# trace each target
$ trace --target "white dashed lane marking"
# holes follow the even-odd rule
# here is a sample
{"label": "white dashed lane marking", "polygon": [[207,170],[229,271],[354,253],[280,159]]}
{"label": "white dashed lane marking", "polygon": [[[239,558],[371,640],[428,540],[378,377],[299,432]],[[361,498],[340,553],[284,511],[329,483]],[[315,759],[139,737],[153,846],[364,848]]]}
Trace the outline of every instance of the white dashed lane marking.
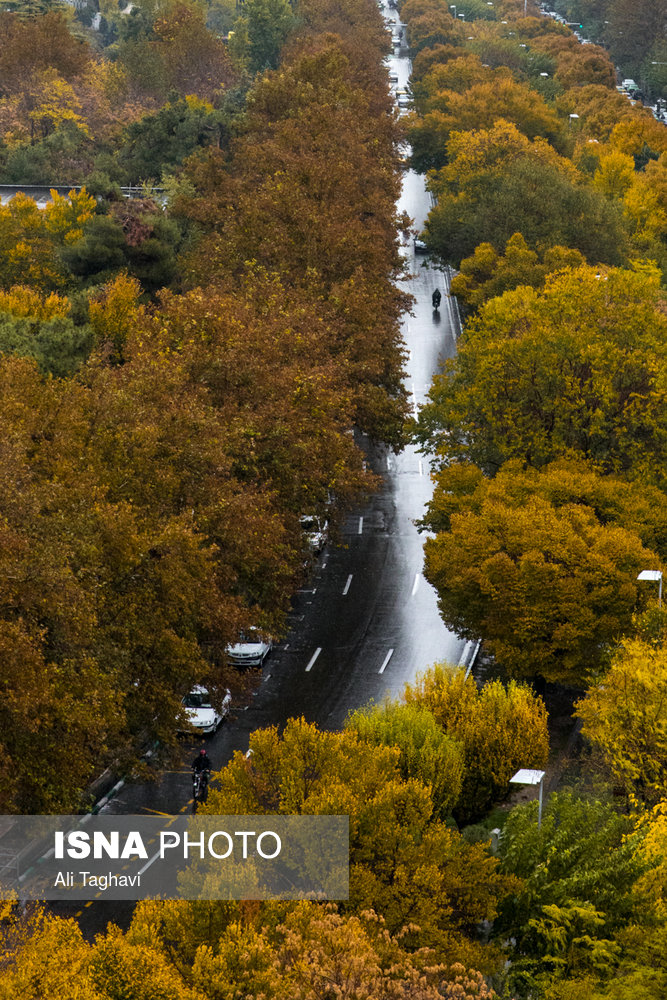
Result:
{"label": "white dashed lane marking", "polygon": [[394,650],[393,648],[388,651],[382,664],[379,670],[379,674],[383,674],[393,654]]}
{"label": "white dashed lane marking", "polygon": [[307,673],[311,670],[314,664],[321,652],[323,648],[318,647],[313,655],[305,669]]}

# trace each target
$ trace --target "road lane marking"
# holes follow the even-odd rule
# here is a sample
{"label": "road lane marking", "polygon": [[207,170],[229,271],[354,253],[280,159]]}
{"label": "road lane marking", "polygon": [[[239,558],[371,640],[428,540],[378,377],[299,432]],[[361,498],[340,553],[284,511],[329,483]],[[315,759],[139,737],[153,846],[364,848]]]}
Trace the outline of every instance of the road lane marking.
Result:
{"label": "road lane marking", "polygon": [[388,652],[379,670],[379,674],[383,674],[393,654],[394,650],[392,647]]}
{"label": "road lane marking", "polygon": [[360,517],[359,520],[358,530],[358,534],[361,535],[363,531],[363,517]]}
{"label": "road lane marking", "polygon": [[411,597],[415,595],[419,586],[419,584],[421,577],[420,573],[415,574],[415,578],[411,594]]}
{"label": "road lane marking", "polygon": [[317,659],[323,648],[318,647],[313,655],[305,669],[308,673],[311,669]]}
{"label": "road lane marking", "polygon": [[342,596],[346,596],[349,590],[351,582],[353,578],[353,574],[350,574],[347,579],[347,581],[342,592]]}
{"label": "road lane marking", "polygon": [[137,874],[140,876],[149,868],[160,855],[159,849],[147,862],[140,870]]}
{"label": "road lane marking", "polygon": [[[166,817],[172,817],[173,814],[168,813],[149,808],[149,807],[142,806],[143,811],[149,812],[158,815]],[[184,774],[189,772],[183,771],[172,772],[166,772],[169,773],[177,773]]]}
{"label": "road lane marking", "polygon": [[423,463],[420,459],[419,464],[419,475],[422,476],[423,476]]}

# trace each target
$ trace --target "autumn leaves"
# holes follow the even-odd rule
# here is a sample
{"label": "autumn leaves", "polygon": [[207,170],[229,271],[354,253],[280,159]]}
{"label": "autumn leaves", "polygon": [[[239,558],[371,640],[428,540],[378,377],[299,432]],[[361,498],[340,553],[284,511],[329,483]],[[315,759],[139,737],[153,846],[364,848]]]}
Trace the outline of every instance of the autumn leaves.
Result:
{"label": "autumn leaves", "polygon": [[[456,356],[434,382],[418,423],[417,438],[440,462],[436,491],[423,523],[438,535],[426,542],[426,574],[437,590],[446,624],[465,636],[481,636],[510,676],[534,676],[584,686],[606,662],[609,646],[633,629],[633,614],[645,599],[635,579],[640,568],[658,565],[664,552],[660,512],[664,488],[663,403],[667,339],[660,286],[664,254],[661,213],[664,132],[644,110],[624,106],[622,122],[606,116],[619,99],[603,53],[580,45],[565,28],[544,17],[472,22],[465,31],[440,10],[448,44],[426,44],[420,34],[428,4],[408,0],[403,10],[415,18],[416,115],[412,127],[416,166],[431,169],[427,181],[437,200],[425,228],[427,244],[437,257],[460,270],[451,283],[469,316]],[[575,106],[580,113],[575,127],[567,116]],[[555,74],[550,93],[543,80]]]}
{"label": "autumn leaves", "polygon": [[[355,428],[395,445],[402,441],[405,407],[398,319],[407,302],[392,281],[400,273],[394,202],[398,191],[392,116],[380,59],[385,44],[380,15],[371,7],[359,22],[363,49],[344,10],[303,9],[309,23],[309,42],[296,40],[280,71],[256,80],[228,151],[212,147],[186,163],[166,214],[114,201],[105,215],[86,194],[56,200],[42,213],[27,198],[15,201],[0,212],[4,255],[0,418],[4,432],[0,506],[3,516],[0,634],[6,655],[2,761],[3,810],[50,811],[77,808],[84,785],[108,763],[128,765],[148,740],[173,741],[182,694],[196,681],[226,687],[226,644],[234,641],[241,624],[257,624],[278,636],[305,561],[300,515],[319,512],[331,519],[374,486],[350,431]],[[155,239],[145,230],[150,211],[188,237],[178,262],[180,294],[164,292],[149,307],[142,293],[165,271]],[[129,243],[134,243],[144,288],[136,278],[118,272]],[[154,31],[173,45],[182,20],[158,21]],[[119,260],[105,225],[125,233]],[[319,35],[323,24],[342,35]]]}

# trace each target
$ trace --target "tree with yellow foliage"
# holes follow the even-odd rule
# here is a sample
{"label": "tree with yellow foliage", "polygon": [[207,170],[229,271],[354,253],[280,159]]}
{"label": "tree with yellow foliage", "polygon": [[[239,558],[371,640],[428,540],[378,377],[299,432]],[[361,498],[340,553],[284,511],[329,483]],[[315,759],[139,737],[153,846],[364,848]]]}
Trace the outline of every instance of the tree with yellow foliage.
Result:
{"label": "tree with yellow foliage", "polygon": [[44,138],[65,123],[73,124],[87,136],[88,128],[80,113],[81,105],[71,85],[53,69],[42,71],[36,83],[39,96],[29,114],[33,136],[36,128]]}
{"label": "tree with yellow foliage", "polygon": [[475,250],[472,256],[464,259],[461,263],[459,272],[451,280],[450,290],[469,311],[476,311],[489,300],[519,286],[526,285],[539,288],[543,286],[548,274],[582,266],[585,262],[580,251],[562,246],[551,247],[541,252],[530,249],[521,233],[515,233],[507,242],[503,255],[499,254],[490,243],[482,243]]}
{"label": "tree with yellow foliage", "polygon": [[667,320],[662,309],[659,271],[651,266],[634,270],[581,268],[550,276],[543,290],[520,287],[488,302],[470,322],[456,356],[434,380],[427,402],[420,413],[418,437],[434,454],[471,461],[491,475],[510,457],[537,467],[566,454],[583,456],[600,471],[664,484],[663,470],[667,459],[667,425],[663,399],[663,374],[667,350]]}
{"label": "tree with yellow foliage", "polygon": [[612,147],[611,149],[602,151],[599,158],[599,166],[593,178],[593,187],[600,191],[610,200],[622,199],[634,182],[635,174],[635,164],[632,157]]}
{"label": "tree with yellow foliage", "polygon": [[416,943],[452,946],[481,919],[495,911],[498,900],[511,886],[496,879],[495,862],[483,845],[467,845],[460,835],[434,818],[430,789],[416,778],[402,779],[399,769],[399,748],[367,743],[349,729],[342,732],[323,732],[302,720],[290,719],[280,737],[275,727],[255,731],[250,738],[251,756],[236,752],[231,762],[218,774],[206,807],[211,814],[340,814],[350,816],[350,907],[358,914],[370,908],[382,914],[392,934],[412,923]]}
{"label": "tree with yellow foliage", "polygon": [[71,284],[71,278],[57,254],[60,248],[81,238],[84,224],[94,216],[95,201],[84,189],[65,198],[53,190],[51,202],[41,211],[34,200],[19,192],[8,204],[0,206],[0,287],[9,288],[20,283],[42,292],[66,290]]}
{"label": "tree with yellow foliage", "polygon": [[[540,675],[548,680],[581,685],[604,664],[608,644],[631,628],[633,612],[642,595],[635,577],[643,567],[657,563],[656,549],[665,546],[665,524],[659,508],[654,516],[642,497],[641,488],[599,476],[583,465],[556,464],[539,469],[523,469],[520,462],[507,462],[491,481],[471,466],[452,466],[438,474],[438,486],[424,523],[438,534],[425,543],[425,574],[437,590],[441,614],[448,627],[467,638],[482,637],[502,667],[513,677]],[[653,489],[651,505],[660,505],[660,491]]]}
{"label": "tree with yellow foliage", "polygon": [[[626,640],[617,651],[607,672],[577,705],[577,714],[583,723],[583,734],[601,754],[615,782],[641,802],[655,805],[667,797],[667,648],[636,640]],[[664,815],[661,822],[664,827]]]}
{"label": "tree with yellow foliage", "polygon": [[442,664],[437,664],[416,678],[415,684],[407,684],[403,696],[407,705],[427,709],[447,734],[461,744],[463,749],[463,777],[461,793],[453,812],[458,820],[468,822],[482,817],[494,803],[506,794],[510,777],[520,767],[542,767],[546,764],[549,746],[546,712],[543,702],[527,687],[511,681],[506,687],[499,680],[486,684],[480,691],[472,677],[466,678],[464,672]]}

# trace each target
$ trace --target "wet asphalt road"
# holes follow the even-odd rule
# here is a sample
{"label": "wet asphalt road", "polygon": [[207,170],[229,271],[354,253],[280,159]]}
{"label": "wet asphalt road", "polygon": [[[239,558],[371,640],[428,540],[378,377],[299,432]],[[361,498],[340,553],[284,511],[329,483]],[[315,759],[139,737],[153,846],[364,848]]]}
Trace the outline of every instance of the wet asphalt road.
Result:
{"label": "wet asphalt road", "polygon": [[[261,686],[247,709],[234,714],[206,744],[215,770],[223,766],[236,750],[245,751],[253,729],[284,724],[289,718],[301,716],[323,728],[341,729],[349,710],[397,693],[422,670],[440,659],[457,663],[466,644],[441,624],[434,591],[423,577],[423,539],[413,522],[421,516],[432,491],[428,460],[411,446],[398,455],[384,448],[367,449],[368,463],[383,479],[383,488],[343,525],[340,545],[327,547],[318,559],[311,581],[296,595],[288,635],[265,661]],[[439,314],[432,311],[431,294],[436,285],[445,293],[444,276],[427,265],[423,257],[414,255],[412,241],[404,247],[412,277],[405,284],[416,300],[412,316],[405,316],[403,332],[408,354],[406,383],[415,412],[425,397],[441,358],[454,354],[455,344],[446,295]],[[181,812],[189,801],[189,766],[198,744],[185,742],[182,768],[163,774],[160,781],[151,785],[127,783],[103,810],[107,813]],[[422,177],[407,171],[400,205],[421,229],[428,205]]]}
{"label": "wet asphalt road", "polygon": [[[238,749],[245,753],[252,730],[269,725],[282,726],[291,717],[302,716],[324,728],[340,728],[350,710],[395,694],[421,670],[442,659],[458,664],[466,644],[443,626],[438,614],[435,593],[423,577],[423,540],[415,525],[432,493],[428,460],[411,446],[399,455],[382,448],[367,449],[368,463],[383,479],[383,487],[366,506],[347,519],[339,546],[328,546],[317,561],[311,582],[295,598],[288,636],[266,659],[261,686],[247,709],[234,714],[206,744],[214,769],[220,769]],[[413,314],[404,318],[403,335],[408,352],[406,383],[415,413],[425,397],[440,360],[455,353],[455,336],[444,276],[415,255],[412,240],[403,248],[411,275],[404,283],[415,299]],[[125,783],[102,810],[106,813],[182,813],[190,810],[190,763],[199,744],[185,742],[182,766],[161,774],[154,784]],[[109,903],[59,906],[57,912],[78,917],[86,937],[104,929],[109,919],[126,925],[132,904]],[[428,213],[429,202],[422,177],[410,171],[405,173],[399,210],[408,212],[419,232]],[[409,62],[397,53],[389,62],[399,75],[399,89],[408,82]],[[433,313],[430,296],[436,285],[444,293],[440,313]]]}

